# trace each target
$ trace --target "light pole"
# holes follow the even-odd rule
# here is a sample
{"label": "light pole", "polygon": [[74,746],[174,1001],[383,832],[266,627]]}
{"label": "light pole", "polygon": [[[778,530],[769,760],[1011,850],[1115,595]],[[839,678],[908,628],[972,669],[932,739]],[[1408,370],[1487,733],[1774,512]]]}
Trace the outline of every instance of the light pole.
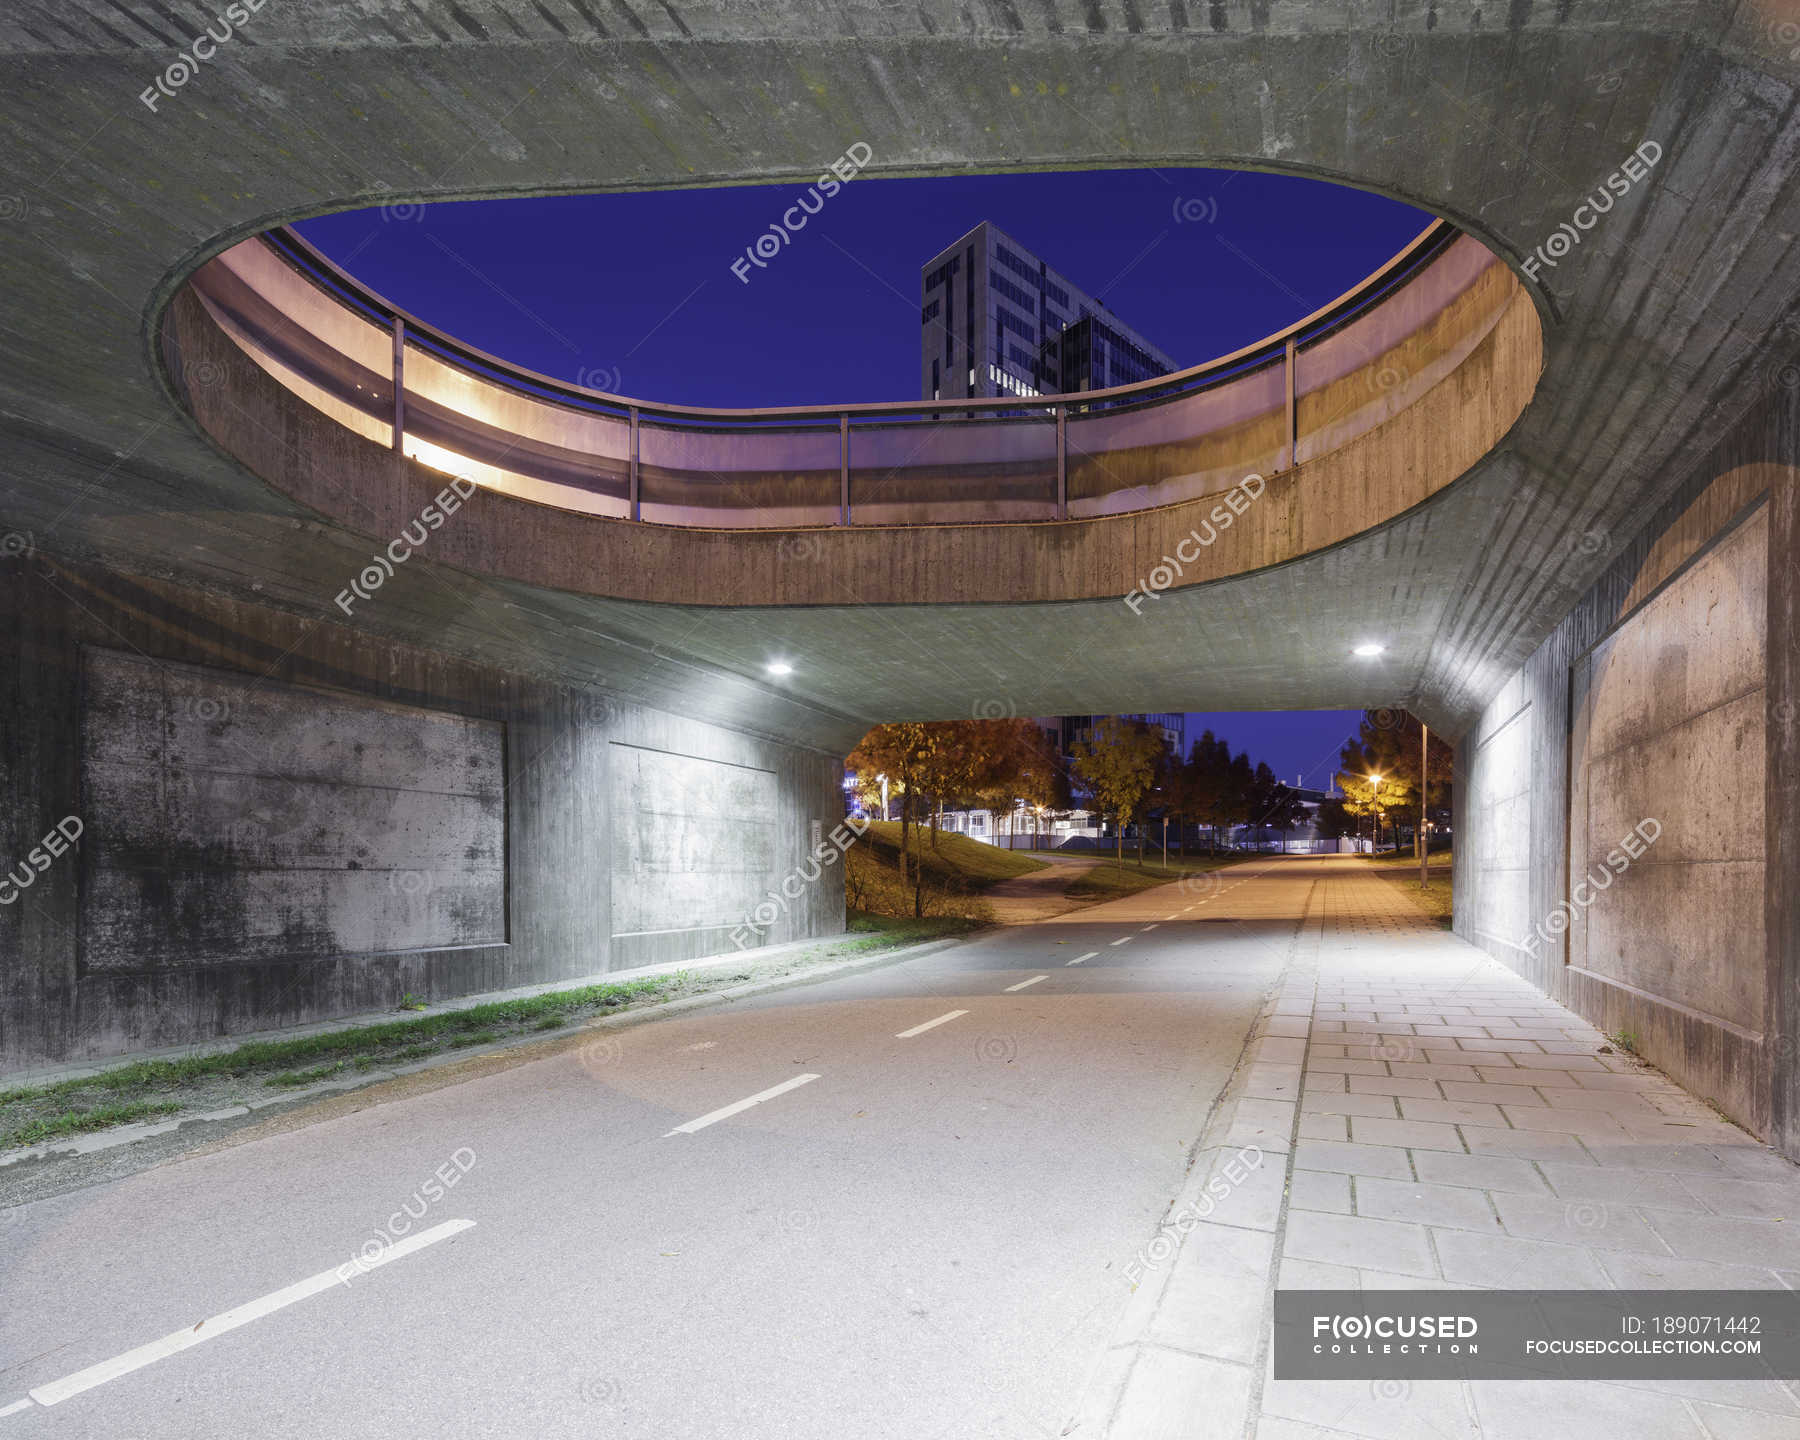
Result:
{"label": "light pole", "polygon": [[1426,789],[1428,778],[1428,728],[1421,723],[1421,758],[1418,843],[1420,860],[1420,886],[1422,891],[1428,890],[1428,880],[1426,802]]}
{"label": "light pole", "polygon": [[888,779],[884,773],[876,777],[881,789],[883,822],[889,821],[888,807]]}
{"label": "light pole", "polygon": [[1382,777],[1379,773],[1369,776],[1372,783],[1372,824],[1373,836],[1371,852],[1372,859],[1378,852],[1379,844],[1379,820],[1380,816],[1379,801],[1379,787]]}

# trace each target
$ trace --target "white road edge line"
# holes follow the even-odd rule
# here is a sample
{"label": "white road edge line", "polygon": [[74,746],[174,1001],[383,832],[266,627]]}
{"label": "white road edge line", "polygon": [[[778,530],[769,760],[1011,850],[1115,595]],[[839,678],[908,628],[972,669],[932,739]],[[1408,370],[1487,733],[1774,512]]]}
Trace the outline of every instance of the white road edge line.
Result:
{"label": "white road edge line", "polygon": [[929,1021],[896,1034],[894,1038],[910,1038],[969,1013],[966,1009],[959,1009],[947,1013]]}
{"label": "white road edge line", "polygon": [[29,1399],[47,1407],[207,1341],[340,1284],[348,1284],[343,1272],[351,1268],[363,1274],[475,1226],[473,1219],[455,1219],[400,1240],[370,1260],[361,1257],[267,1295],[78,1372],[28,1391]]}
{"label": "white road edge line", "polygon": [[806,1073],[764,1090],[732,1104],[715,1110],[666,1132],[662,1139],[679,1134],[690,1134],[819,1078],[820,1074]]}
{"label": "white road edge line", "polygon": [[1097,957],[1101,953],[1097,951],[1093,952],[1089,952],[1065,963],[1070,966],[1081,964],[1087,960]]}
{"label": "white road edge line", "polygon": [[1010,993],[1022,990],[1042,981],[1048,978],[1047,975],[1039,975],[1020,983],[1007,987],[1004,993]]}

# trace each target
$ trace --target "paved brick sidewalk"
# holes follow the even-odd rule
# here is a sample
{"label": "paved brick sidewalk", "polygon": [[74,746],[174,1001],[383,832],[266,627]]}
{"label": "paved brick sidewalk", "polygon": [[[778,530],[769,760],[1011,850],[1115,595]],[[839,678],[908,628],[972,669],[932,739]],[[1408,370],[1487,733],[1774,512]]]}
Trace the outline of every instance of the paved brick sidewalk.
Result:
{"label": "paved brick sidewalk", "polygon": [[[1660,1075],[1610,1047],[1606,1037],[1486,956],[1427,921],[1386,879],[1345,869],[1315,884],[1284,982],[1253,1039],[1241,1077],[1163,1229],[1120,1329],[1069,1432],[1121,1440],[1344,1440],[1778,1440],[1800,1440],[1800,1404],[1792,1384],[1769,1382],[1276,1382],[1270,1373],[1269,1318],[1274,1288],[1800,1288],[1800,1171]],[[1243,1146],[1258,1147],[1265,1162],[1244,1174]]]}
{"label": "paved brick sidewalk", "polygon": [[[1656,1072],[1609,1048],[1606,1037],[1493,960],[1409,916],[1410,903],[1375,875],[1322,880],[1317,980],[1278,1271],[1282,1288],[1783,1288],[1800,1281],[1800,1171]],[[1368,1386],[1264,1380],[1257,1440],[1323,1440],[1334,1435],[1542,1440],[1562,1436],[1752,1440],[1800,1436],[1800,1404],[1791,1385],[1772,1382],[1389,1382]]]}

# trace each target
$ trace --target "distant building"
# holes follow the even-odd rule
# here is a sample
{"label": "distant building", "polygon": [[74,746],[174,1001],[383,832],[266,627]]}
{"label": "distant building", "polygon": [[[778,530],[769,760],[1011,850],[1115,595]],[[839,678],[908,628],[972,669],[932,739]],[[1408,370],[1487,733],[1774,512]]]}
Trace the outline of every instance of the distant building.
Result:
{"label": "distant building", "polygon": [[[1075,744],[1086,739],[1095,725],[1107,717],[1102,715],[1074,715],[1070,716],[1040,718],[1035,722],[1055,736],[1059,754],[1068,755]],[[1120,715],[1120,719],[1143,722],[1160,732],[1165,741],[1177,756],[1186,754],[1185,729],[1186,714],[1163,712]]]}
{"label": "distant building", "polygon": [[989,222],[983,222],[921,267],[921,399],[1031,397],[1113,387],[1166,374],[1179,368],[1174,360],[1059,272]]}

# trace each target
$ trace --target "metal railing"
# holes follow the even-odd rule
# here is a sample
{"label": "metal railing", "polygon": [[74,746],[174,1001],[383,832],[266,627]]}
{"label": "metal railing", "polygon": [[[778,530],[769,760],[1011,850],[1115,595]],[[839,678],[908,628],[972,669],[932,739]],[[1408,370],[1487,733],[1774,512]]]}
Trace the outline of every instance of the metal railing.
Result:
{"label": "metal railing", "polygon": [[[1355,288],[1294,324],[1226,356],[1156,379],[1083,394],[733,409],[655,403],[572,384],[514,365],[457,339],[369,290],[286,227],[237,245],[197,271],[191,283],[210,314],[257,363],[305,400],[365,435],[425,462],[526,498],[619,518],[720,528],[1059,520],[1143,509],[1226,490],[1250,472],[1275,473],[1311,457],[1308,443],[1333,449],[1415,400],[1443,374],[1408,360],[1393,382],[1348,386],[1345,377],[1410,349],[1499,261],[1440,220]],[[1450,329],[1452,366],[1487,331],[1503,307],[1490,305]]]}

